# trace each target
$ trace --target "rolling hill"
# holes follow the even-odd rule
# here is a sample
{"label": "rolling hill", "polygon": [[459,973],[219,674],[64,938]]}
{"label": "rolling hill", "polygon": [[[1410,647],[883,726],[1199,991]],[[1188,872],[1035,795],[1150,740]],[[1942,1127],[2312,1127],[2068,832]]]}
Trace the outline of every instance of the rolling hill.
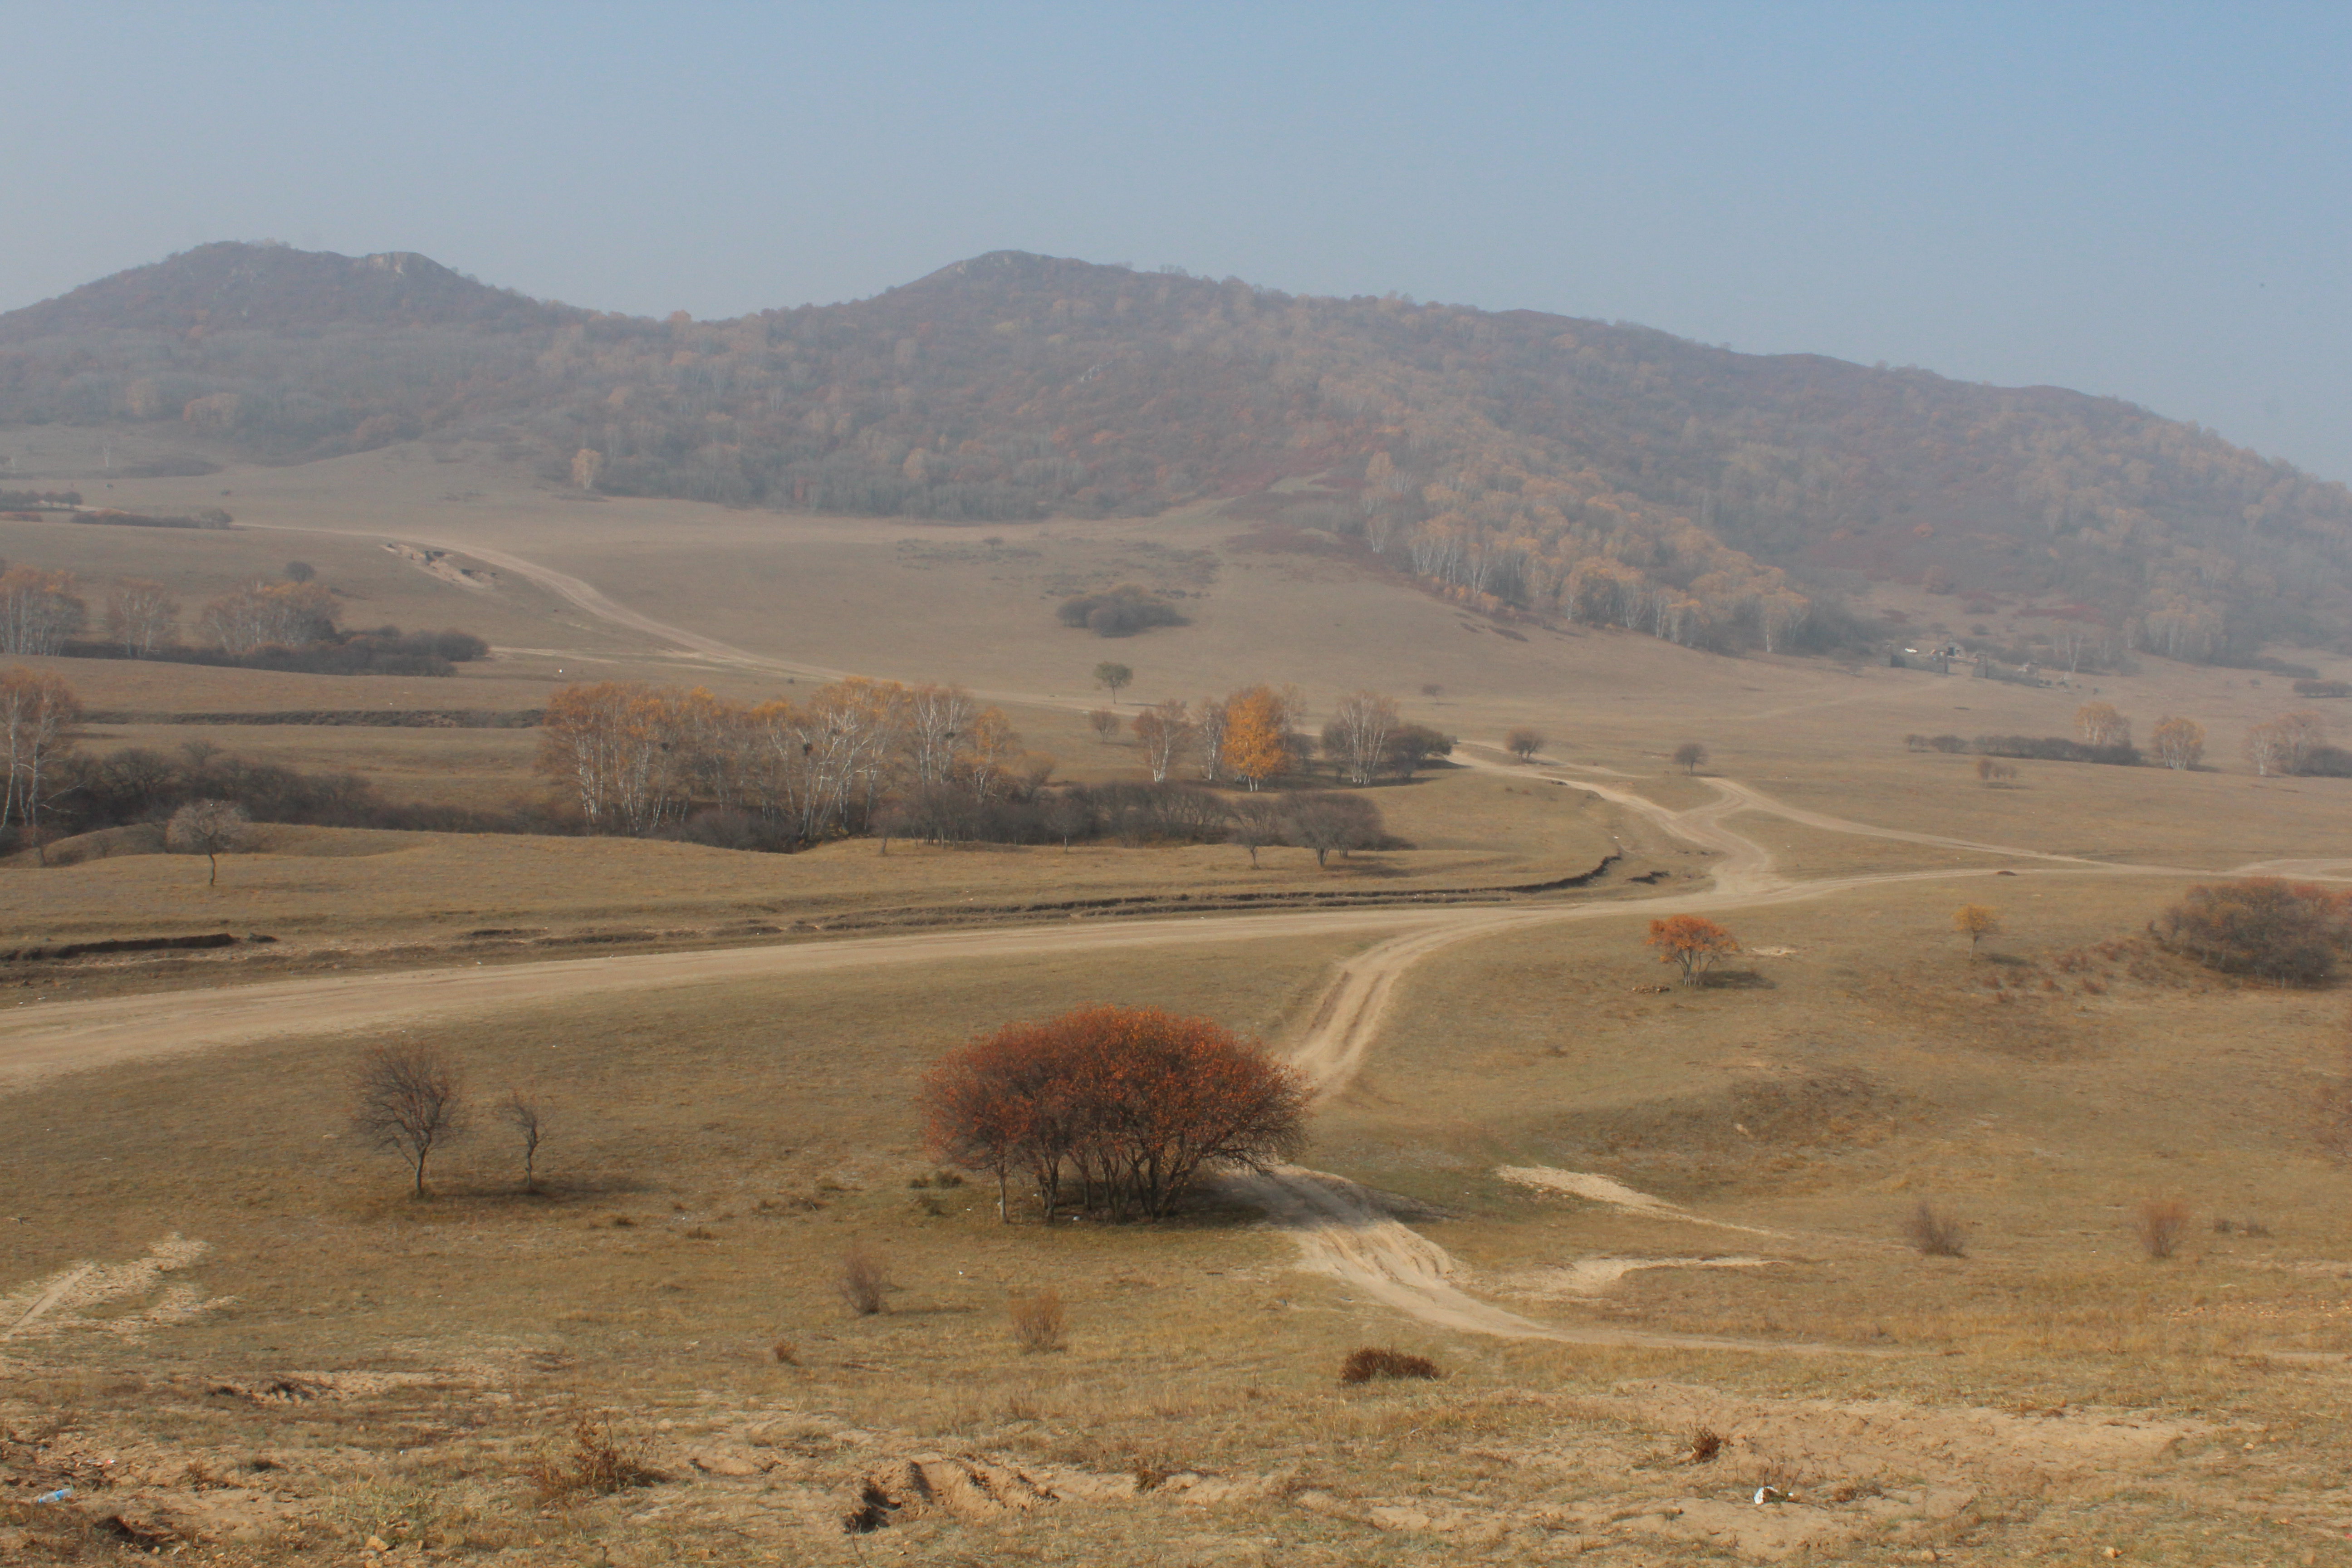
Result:
{"label": "rolling hill", "polygon": [[1910,583],[1969,606],[2029,605],[2126,648],[2216,663],[2249,659],[2268,641],[2342,647],[2352,635],[2352,492],[2127,404],[2053,388],[2005,389],[1804,355],[1748,356],[1628,325],[1381,299],[1296,297],[1244,284],[998,251],[866,300],[710,321],[606,315],[493,289],[414,254],[352,258],[268,246],[210,245],[0,317],[0,424],[175,421],[253,458],[294,462],[415,438],[497,438],[536,458],[551,482],[734,504],[978,521],[1066,514],[1136,517],[1213,500],[1243,516],[1337,531],[1477,606],[1626,626],[1695,646],[1797,649],[1855,637],[1837,601],[1874,580]]}

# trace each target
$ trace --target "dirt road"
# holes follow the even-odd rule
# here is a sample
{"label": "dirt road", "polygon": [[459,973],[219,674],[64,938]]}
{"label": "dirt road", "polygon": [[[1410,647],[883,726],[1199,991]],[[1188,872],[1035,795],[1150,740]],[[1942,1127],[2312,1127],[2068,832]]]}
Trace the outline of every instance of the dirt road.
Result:
{"label": "dirt road", "polygon": [[[1385,936],[1342,964],[1287,1050],[1324,1096],[1341,1092],[1361,1068],[1401,981],[1422,960],[1456,943],[1524,927],[1657,912],[1717,911],[1820,897],[1872,885],[1992,875],[1992,868],[1884,873],[1795,881],[1778,872],[1768,851],[1724,824],[1743,811],[1780,816],[1820,829],[2061,865],[2068,870],[2106,874],[2171,871],[2168,868],[2123,866],[1857,823],[1786,805],[1735,780],[1708,779],[1712,799],[1678,812],[1610,782],[1608,769],[1507,770],[1590,792],[1643,816],[1662,830],[1716,855],[1710,888],[1629,901],[1230,915],[877,937],[700,952],[644,954],[268,983],[229,990],[26,1006],[0,1017],[0,1089],[58,1072],[274,1037],[323,1035],[531,1007],[560,998],[787,977],[867,965],[922,963],[1318,935]],[[1303,1264],[1423,1321],[1471,1332],[1577,1342],[1785,1352],[1825,1349],[1540,1324],[1473,1298],[1455,1283],[1456,1266],[1441,1247],[1391,1216],[1365,1189],[1342,1178],[1293,1168],[1249,1178],[1245,1189],[1298,1245]],[[824,679],[845,673],[764,657],[628,610],[584,581],[499,550],[421,536],[410,542],[466,554],[536,583],[594,616],[724,663]],[[1473,766],[1507,769],[1468,748],[1458,755]],[[1049,703],[1033,694],[989,693],[994,700]]]}

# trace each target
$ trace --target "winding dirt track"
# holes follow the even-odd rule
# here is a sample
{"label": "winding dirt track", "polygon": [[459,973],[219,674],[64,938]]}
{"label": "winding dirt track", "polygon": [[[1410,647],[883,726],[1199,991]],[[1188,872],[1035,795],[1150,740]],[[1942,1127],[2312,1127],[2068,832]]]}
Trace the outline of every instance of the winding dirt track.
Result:
{"label": "winding dirt track", "polygon": [[[1512,766],[1511,773],[1585,790],[1643,816],[1664,831],[1719,856],[1709,889],[1621,901],[1239,914],[887,936],[697,952],[636,954],[263,983],[238,988],[24,1006],[0,1016],[0,1092],[60,1072],[286,1037],[316,1036],[474,1016],[593,995],[772,979],[857,968],[1326,935],[1385,936],[1340,965],[1307,1022],[1287,1047],[1324,1097],[1343,1091],[1366,1059],[1401,980],[1419,962],[1461,942],[1533,926],[1655,912],[1725,910],[1821,897],[1873,885],[1993,875],[1992,869],[1952,868],[1793,880],[1778,872],[1765,849],[1724,825],[1741,811],[1778,816],[1818,829],[2050,863],[2069,872],[2164,874],[2178,868],[2110,863],[1861,824],[1781,805],[1745,784],[1709,778],[1713,799],[1678,812],[1593,776],[1566,777]],[[1421,1321],[1471,1332],[1579,1343],[1804,1353],[1836,1348],[1548,1325],[1473,1298],[1455,1282],[1456,1267],[1442,1247],[1391,1217],[1365,1188],[1339,1177],[1292,1167],[1246,1178],[1240,1184],[1298,1245],[1302,1263]],[[724,663],[831,679],[843,672],[763,657],[626,609],[585,582],[511,554],[457,541],[418,537],[407,541],[467,554],[537,583],[591,615]],[[990,693],[999,699],[1053,704],[1032,694]],[[1471,766],[1502,766],[1465,752]]]}

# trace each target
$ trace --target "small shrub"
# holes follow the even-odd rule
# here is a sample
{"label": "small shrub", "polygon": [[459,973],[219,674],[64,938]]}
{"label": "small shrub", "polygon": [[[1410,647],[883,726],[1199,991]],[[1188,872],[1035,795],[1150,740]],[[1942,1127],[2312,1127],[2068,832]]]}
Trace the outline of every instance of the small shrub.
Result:
{"label": "small shrub", "polygon": [[1056,1291],[1049,1288],[1033,1296],[1014,1299],[1008,1305],[1013,1335],[1024,1351],[1034,1353],[1052,1352],[1065,1347],[1066,1311]]}
{"label": "small shrub", "polygon": [[1906,1240],[1924,1256],[1958,1258],[1965,1255],[1966,1227],[1954,1214],[1923,1199],[1906,1218],[1903,1227]]}
{"label": "small shrub", "polygon": [[1350,1352],[1342,1364],[1339,1380],[1344,1384],[1360,1384],[1377,1380],[1423,1379],[1434,1380],[1443,1375],[1436,1364],[1427,1358],[1386,1348],[1364,1347]]}
{"label": "small shrub", "polygon": [[2134,1212],[2134,1232],[2147,1256],[2153,1260],[2173,1258],[2188,1228],[2189,1206],[2179,1199],[2152,1197],[2142,1200]]}
{"label": "small shrub", "polygon": [[625,1489],[656,1484],[668,1479],[645,1464],[636,1453],[616,1437],[610,1414],[582,1413],[574,1423],[570,1451],[537,1462],[526,1468],[524,1474],[536,1486],[541,1503],[565,1502],[583,1496],[608,1496]]}
{"label": "small shrub", "polygon": [[1702,1424],[1695,1427],[1689,1435],[1686,1451],[1687,1461],[1692,1464],[1705,1464],[1712,1462],[1721,1454],[1726,1441],[1723,1436],[1709,1426]]}
{"label": "small shrub", "polygon": [[887,1293],[890,1287],[887,1268],[879,1254],[863,1243],[855,1243],[843,1254],[836,1286],[850,1310],[858,1316],[877,1315],[885,1310]]}

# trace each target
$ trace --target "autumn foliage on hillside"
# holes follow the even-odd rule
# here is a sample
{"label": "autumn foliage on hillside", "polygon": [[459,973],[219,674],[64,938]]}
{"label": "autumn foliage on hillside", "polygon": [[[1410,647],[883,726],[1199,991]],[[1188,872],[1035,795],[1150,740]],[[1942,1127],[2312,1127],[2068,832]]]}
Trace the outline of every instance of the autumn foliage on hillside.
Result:
{"label": "autumn foliage on hillside", "polygon": [[1259,1169],[1294,1156],[1303,1145],[1307,1089],[1299,1075],[1211,1020],[1176,1016],[1159,1009],[1097,1005],[1043,1021],[1008,1025],[950,1053],[926,1076],[919,1097],[931,1149],[943,1161],[998,1177],[1001,1201],[1015,1173],[1033,1182],[1048,1224],[1066,1204],[1117,1218],[1166,1216],[1206,1173],[1222,1168]]}
{"label": "autumn foliage on hillside", "polygon": [[619,493],[954,520],[1149,513],[1203,498],[1232,497],[1359,537],[1377,555],[1471,603],[1640,631],[1699,647],[1800,648],[1838,631],[1819,587],[1843,575],[1898,579],[1965,596],[2053,595],[2129,646],[2186,659],[2236,657],[2270,637],[2328,641],[2352,627],[2352,492],[2126,404],[2050,388],[2002,389],[1807,356],[1746,356],[1630,326],[1381,299],[1316,299],[1221,281],[998,251],[866,300],[706,322],[597,315],[483,288],[419,258],[347,258],[215,245],[0,318],[0,421],[176,421],[273,457],[318,456],[433,435],[499,438],[538,458],[548,479]]}

